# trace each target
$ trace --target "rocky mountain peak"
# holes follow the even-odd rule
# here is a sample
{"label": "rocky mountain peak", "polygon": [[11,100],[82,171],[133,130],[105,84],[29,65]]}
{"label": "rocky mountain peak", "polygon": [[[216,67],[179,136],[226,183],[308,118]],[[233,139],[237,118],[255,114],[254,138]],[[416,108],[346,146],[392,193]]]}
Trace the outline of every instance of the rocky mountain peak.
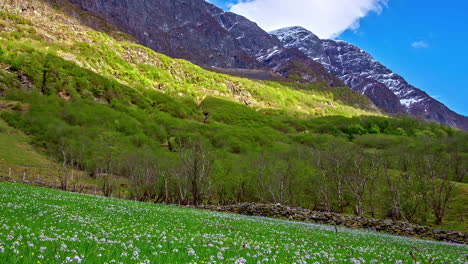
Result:
{"label": "rocky mountain peak", "polygon": [[276,30],[275,30],[269,33],[276,36],[282,41],[286,38],[291,38],[291,40],[301,39],[304,40],[308,38],[312,39],[315,41],[319,41],[320,39],[315,34],[308,30],[300,26],[292,26],[294,27],[289,27]]}
{"label": "rocky mountain peak", "polygon": [[421,90],[416,88],[410,84],[401,76],[393,72],[381,63],[373,58],[370,54],[358,47],[344,41],[332,40],[321,40],[315,36],[312,32],[300,27],[291,27],[269,32],[278,38],[285,47],[298,49],[311,59],[322,64],[328,71],[338,77],[347,85],[357,91],[368,96],[375,104],[389,113],[396,114],[408,114],[424,118],[448,125],[457,127],[461,129],[468,130],[468,118],[452,111],[444,105]]}
{"label": "rocky mountain peak", "polygon": [[[285,47],[290,48],[297,48],[310,58],[316,58],[323,54],[322,43],[320,39],[314,34],[310,31],[305,28],[298,26],[276,30],[269,33],[277,37],[282,42]],[[306,47],[313,47],[311,48],[304,48]]]}

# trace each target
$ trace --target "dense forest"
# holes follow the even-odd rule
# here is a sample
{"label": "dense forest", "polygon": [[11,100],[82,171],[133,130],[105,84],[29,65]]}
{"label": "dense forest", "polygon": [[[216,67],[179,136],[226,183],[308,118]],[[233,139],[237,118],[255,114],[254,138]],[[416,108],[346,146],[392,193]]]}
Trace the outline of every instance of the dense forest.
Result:
{"label": "dense forest", "polygon": [[[14,107],[0,111],[1,117],[11,126],[21,130],[31,137],[32,143],[62,164],[61,188],[71,190],[72,182],[78,182],[81,176],[88,175],[96,179],[104,195],[150,202],[182,204],[224,204],[244,202],[278,203],[319,210],[382,218],[386,217],[424,224],[429,222],[442,223],[458,185],[467,182],[468,156],[468,132],[409,117],[388,117],[372,107],[368,99],[348,88],[332,88],[319,84],[301,84],[284,82],[252,81],[206,71],[187,62],[173,60],[133,44],[117,41],[103,33],[78,33],[87,40],[60,45],[48,42],[29,20],[7,13],[1,13],[0,27],[15,28],[0,33],[0,95],[3,101],[13,103]],[[138,52],[138,58],[123,58],[133,51]]]}

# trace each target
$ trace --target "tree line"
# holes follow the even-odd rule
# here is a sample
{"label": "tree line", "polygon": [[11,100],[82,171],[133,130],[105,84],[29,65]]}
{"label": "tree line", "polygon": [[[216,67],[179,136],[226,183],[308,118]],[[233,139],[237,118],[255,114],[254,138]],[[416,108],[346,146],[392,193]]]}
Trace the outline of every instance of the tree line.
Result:
{"label": "tree line", "polygon": [[[90,174],[98,178],[104,195],[113,196],[119,187],[114,179],[124,176],[128,179],[128,193],[126,198],[141,201],[174,204],[228,204],[246,202],[278,203],[329,212],[345,213],[371,217],[385,217],[417,223],[425,223],[432,219],[438,224],[442,223],[447,212],[449,200],[453,196],[456,183],[465,181],[467,172],[467,156],[463,149],[466,145],[466,138],[460,137],[437,139],[426,137],[409,139],[388,149],[383,150],[362,148],[351,142],[336,139],[315,146],[301,145],[278,147],[242,155],[237,155],[214,149],[200,137],[173,140],[170,152],[156,153],[148,147],[122,155],[116,152],[110,142],[104,145],[102,160],[98,162],[101,166]],[[76,167],[80,162],[80,155],[63,146],[63,162]]]}

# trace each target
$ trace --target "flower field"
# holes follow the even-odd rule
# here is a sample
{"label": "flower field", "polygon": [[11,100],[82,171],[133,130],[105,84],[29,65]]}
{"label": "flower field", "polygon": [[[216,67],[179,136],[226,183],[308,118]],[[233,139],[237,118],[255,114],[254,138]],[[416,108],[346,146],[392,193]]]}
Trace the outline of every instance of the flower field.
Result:
{"label": "flower field", "polygon": [[453,245],[393,236],[364,231],[351,230],[318,225],[205,211],[97,197],[9,183],[0,183],[0,263],[467,263],[468,246]]}

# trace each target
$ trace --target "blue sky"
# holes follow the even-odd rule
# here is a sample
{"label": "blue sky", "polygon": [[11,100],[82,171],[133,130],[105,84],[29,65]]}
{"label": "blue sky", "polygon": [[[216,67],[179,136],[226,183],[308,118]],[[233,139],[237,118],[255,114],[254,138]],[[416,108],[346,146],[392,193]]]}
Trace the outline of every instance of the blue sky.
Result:
{"label": "blue sky", "polygon": [[[457,0],[448,0],[443,2],[432,0],[357,0],[354,2],[362,2],[359,11],[366,10],[365,14],[355,14],[353,18],[359,25],[345,22],[333,28],[326,28],[335,21],[325,21],[332,18],[320,18],[319,22],[308,22],[306,17],[316,17],[312,10],[301,20],[297,20],[296,11],[284,12],[283,20],[294,20],[291,25],[299,24],[313,31],[319,31],[326,27],[319,35],[347,41],[358,46],[367,51],[392,70],[401,75],[410,83],[426,92],[460,114],[468,115],[468,19],[466,15],[468,8],[468,2]],[[242,10],[255,5],[237,5],[234,9],[258,23],[268,31],[271,23],[265,18],[265,14],[259,15],[250,10]],[[230,9],[230,3],[236,3],[236,0],[211,0],[211,2],[226,10]],[[281,1],[269,0],[253,0],[250,2],[270,2],[273,6]],[[299,3],[315,0],[287,0]],[[381,2],[383,8],[377,8],[373,2]],[[272,13],[272,18],[276,21],[282,19]],[[326,1],[332,5],[343,0]],[[324,21],[324,25],[319,25],[315,30],[310,28]],[[340,18],[348,14],[338,13]],[[347,29],[340,30],[344,24]]]}

